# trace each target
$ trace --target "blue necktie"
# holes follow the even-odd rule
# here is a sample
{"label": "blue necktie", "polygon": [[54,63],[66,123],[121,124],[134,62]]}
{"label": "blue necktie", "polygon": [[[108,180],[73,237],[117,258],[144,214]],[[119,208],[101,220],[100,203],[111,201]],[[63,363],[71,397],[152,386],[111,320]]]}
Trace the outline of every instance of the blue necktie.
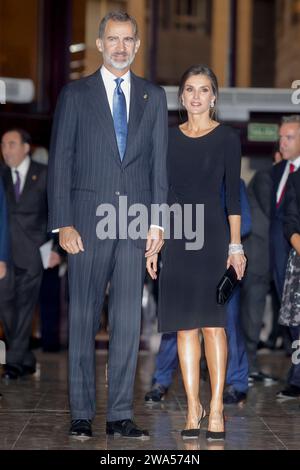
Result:
{"label": "blue necktie", "polygon": [[118,147],[121,161],[122,161],[125,153],[127,140],[127,117],[126,102],[124,94],[121,87],[121,84],[124,80],[120,78],[115,79],[116,87],[114,91],[113,100],[113,117],[114,125]]}

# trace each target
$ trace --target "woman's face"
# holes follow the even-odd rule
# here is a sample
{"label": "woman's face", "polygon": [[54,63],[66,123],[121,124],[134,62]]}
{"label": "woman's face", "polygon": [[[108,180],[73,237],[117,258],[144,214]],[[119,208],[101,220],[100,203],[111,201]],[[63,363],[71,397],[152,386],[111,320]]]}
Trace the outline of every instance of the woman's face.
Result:
{"label": "woman's face", "polygon": [[187,79],[184,85],[183,92],[181,97],[183,106],[185,107],[188,113],[194,115],[201,114],[209,112],[212,102],[215,103],[215,96],[214,96],[210,79],[207,76],[198,74],[199,75],[193,75]]}

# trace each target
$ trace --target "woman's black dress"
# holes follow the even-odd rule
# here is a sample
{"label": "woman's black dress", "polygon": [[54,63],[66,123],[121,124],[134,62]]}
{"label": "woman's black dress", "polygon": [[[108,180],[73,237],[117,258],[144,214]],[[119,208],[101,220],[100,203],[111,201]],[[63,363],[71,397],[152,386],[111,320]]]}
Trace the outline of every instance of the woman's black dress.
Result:
{"label": "woman's black dress", "polygon": [[[228,215],[240,215],[240,169],[241,153],[239,136],[229,127],[220,124],[208,134],[198,138],[187,137],[178,127],[170,128],[167,165],[169,182],[168,205],[179,204],[183,214],[184,203],[192,205],[193,221],[193,230],[197,230],[198,237],[202,229],[204,233],[203,248],[196,250],[186,250],[186,242],[191,242],[189,235],[180,239],[174,237],[174,215],[171,219],[170,239],[166,239],[165,245],[162,251],[162,268],[160,274],[158,317],[158,327],[160,332],[167,332],[205,327],[223,327],[227,324],[225,307],[217,304],[216,297],[216,287],[226,268],[229,239],[229,227],[225,209]],[[198,216],[197,226],[195,220],[196,204],[204,204],[204,221]],[[222,193],[225,189],[225,199]],[[183,236],[185,232],[182,224]]]}

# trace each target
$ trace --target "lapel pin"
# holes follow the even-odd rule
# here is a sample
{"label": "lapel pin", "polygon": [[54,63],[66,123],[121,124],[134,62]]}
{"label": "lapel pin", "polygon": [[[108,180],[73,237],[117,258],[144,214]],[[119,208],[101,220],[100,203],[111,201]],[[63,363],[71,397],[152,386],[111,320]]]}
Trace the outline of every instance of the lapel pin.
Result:
{"label": "lapel pin", "polygon": [[32,181],[33,179],[34,181],[37,180],[37,176],[35,175],[33,175],[32,177]]}
{"label": "lapel pin", "polygon": [[148,98],[148,94],[146,93],[145,92],[143,96],[144,100],[147,100]]}

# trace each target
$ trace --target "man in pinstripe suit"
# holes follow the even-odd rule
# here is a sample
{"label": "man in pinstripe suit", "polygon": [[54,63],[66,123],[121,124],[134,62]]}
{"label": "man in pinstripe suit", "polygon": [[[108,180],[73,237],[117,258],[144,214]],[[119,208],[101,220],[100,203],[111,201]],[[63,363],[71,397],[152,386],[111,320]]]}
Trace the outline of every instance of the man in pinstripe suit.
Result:
{"label": "man in pinstripe suit", "polygon": [[70,435],[83,438],[92,436],[91,422],[95,414],[95,336],[99,327],[99,317],[107,284],[110,281],[109,312],[109,330],[110,340],[108,364],[108,399],[106,433],[110,435],[117,434],[133,438],[148,438],[148,432],[139,428],[133,421],[133,388],[139,344],[142,291],[145,273],[145,258],[160,250],[163,244],[163,231],[160,220],[151,221],[147,239],[131,240],[118,236],[118,224],[116,239],[98,239],[96,235],[96,210],[100,203],[109,203],[118,211],[121,196],[127,196],[128,204],[142,203],[149,209],[151,204],[161,204],[166,202],[167,185],[166,170],[167,124],[167,110],[165,94],[162,89],[134,75],[129,69],[140,44],[135,19],[125,13],[114,12],[106,15],[100,23],[99,36],[96,42],[98,50],[103,53],[103,66],[93,75],[71,83],[63,89],[58,102],[53,127],[49,168],[49,230],[59,229],[60,244],[69,254],[69,279],[70,299],[69,322],[69,389],[71,413],[72,417]]}

